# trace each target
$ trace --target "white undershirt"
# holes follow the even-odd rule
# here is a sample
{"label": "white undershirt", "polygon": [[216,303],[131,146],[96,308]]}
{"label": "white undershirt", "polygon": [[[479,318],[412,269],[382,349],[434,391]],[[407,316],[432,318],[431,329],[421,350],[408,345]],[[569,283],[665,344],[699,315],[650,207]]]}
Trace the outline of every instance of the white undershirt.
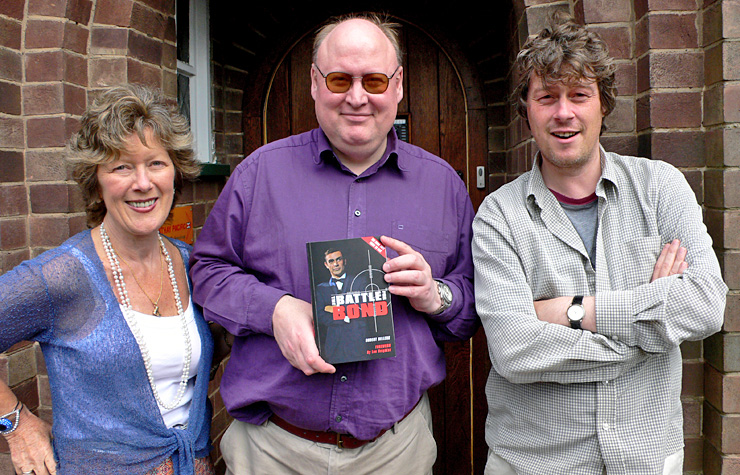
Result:
{"label": "white undershirt", "polygon": [[[156,387],[161,399],[166,402],[172,402],[178,392],[183,366],[183,353],[185,346],[185,342],[179,317],[158,317],[134,311],[133,313],[149,353]],[[201,341],[198,333],[192,308],[192,301],[189,301],[185,314],[191,341],[192,350],[189,382],[180,403],[175,409],[167,410],[158,404],[161,413],[165,424],[169,428],[179,425],[185,425],[188,421],[188,413],[194,390],[195,377],[198,372],[199,363],[201,352]]]}

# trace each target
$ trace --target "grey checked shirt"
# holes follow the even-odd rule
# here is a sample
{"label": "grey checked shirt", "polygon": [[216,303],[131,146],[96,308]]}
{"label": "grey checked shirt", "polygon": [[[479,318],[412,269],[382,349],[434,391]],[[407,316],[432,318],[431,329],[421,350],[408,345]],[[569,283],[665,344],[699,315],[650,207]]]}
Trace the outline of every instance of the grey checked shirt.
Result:
{"label": "grey checked shirt", "polygon": [[[473,223],[476,306],[486,332],[492,366],[486,387],[489,411],[486,423],[486,440],[491,450],[522,474],[613,474],[662,474],[664,459],[683,448],[681,392],[682,359],[679,345],[684,340],[701,340],[722,328],[726,289],[696,198],[680,171],[664,162],[608,153],[601,149],[602,176],[596,188],[599,215],[595,270],[576,230],[551,192],[547,189],[537,164],[527,173],[486,197]],[[596,333],[543,322],[536,318],[533,301],[572,295],[596,295]],[[677,237],[688,250],[686,273],[649,282],[662,246]]]}

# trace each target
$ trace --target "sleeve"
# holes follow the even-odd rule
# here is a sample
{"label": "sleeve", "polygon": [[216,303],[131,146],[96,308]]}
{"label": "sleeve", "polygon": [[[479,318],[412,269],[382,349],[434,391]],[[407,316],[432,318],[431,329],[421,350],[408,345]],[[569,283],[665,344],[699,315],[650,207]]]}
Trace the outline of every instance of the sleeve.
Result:
{"label": "sleeve", "polygon": [[480,208],[473,224],[473,258],[475,266],[475,298],[477,310],[484,326],[492,365],[501,376],[514,383],[556,382],[565,384],[612,380],[646,358],[646,354],[642,350],[588,331],[576,331],[567,327],[538,320],[535,312],[532,293],[516,249],[516,245],[537,245],[536,242],[517,242],[494,200],[489,196]]}
{"label": "sleeve", "polygon": [[55,314],[45,280],[41,271],[41,267],[30,262],[25,262],[0,277],[0,334],[0,351],[5,351],[16,343],[25,340],[42,340],[45,330],[52,328]]}
{"label": "sleeve", "polygon": [[[478,329],[480,322],[475,307],[473,283],[473,264],[471,248],[472,230],[472,224],[474,213],[468,193],[461,185],[457,189],[456,203],[457,209],[454,215],[457,216],[456,231],[457,236],[456,247],[456,253],[448,258],[448,263],[445,276],[434,276],[441,280],[449,286],[453,294],[451,306],[444,311],[437,315],[427,316],[434,323],[432,327],[436,341],[462,341],[471,338]],[[455,180],[460,180],[455,174]]]}
{"label": "sleeve", "polygon": [[597,326],[599,333],[618,339],[630,345],[639,347],[648,352],[660,353],[668,351],[686,340],[698,340],[703,339],[720,330],[722,326],[727,288],[722,279],[719,265],[712,246],[712,241],[703,222],[701,209],[697,203],[693,192],[680,171],[666,164],[659,166],[659,178],[654,198],[658,228],[662,244],[677,238],[688,251],[686,259],[689,267],[683,274],[665,277],[629,290],[616,290],[597,293],[596,298]]}
{"label": "sleeve", "polygon": [[196,241],[190,261],[194,302],[202,307],[205,320],[219,323],[235,336],[245,336],[251,333],[272,334],[272,314],[277,302],[286,292],[264,284],[251,272],[245,254],[244,248],[255,178],[253,167],[238,167],[221,193]]}

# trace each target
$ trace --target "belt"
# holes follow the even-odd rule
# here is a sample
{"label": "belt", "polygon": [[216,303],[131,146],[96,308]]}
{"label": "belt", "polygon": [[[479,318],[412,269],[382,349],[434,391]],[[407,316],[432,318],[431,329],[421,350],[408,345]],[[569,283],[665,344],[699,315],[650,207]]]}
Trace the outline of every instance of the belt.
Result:
{"label": "belt", "polygon": [[[284,430],[294,435],[307,440],[315,442],[335,445],[339,448],[354,449],[361,447],[380,438],[388,429],[383,429],[377,436],[371,439],[367,440],[358,439],[348,434],[342,434],[330,431],[319,431],[304,429],[296,426],[281,418],[274,413],[269,419],[273,423]],[[418,401],[413,408],[397,422],[404,420],[418,405]]]}

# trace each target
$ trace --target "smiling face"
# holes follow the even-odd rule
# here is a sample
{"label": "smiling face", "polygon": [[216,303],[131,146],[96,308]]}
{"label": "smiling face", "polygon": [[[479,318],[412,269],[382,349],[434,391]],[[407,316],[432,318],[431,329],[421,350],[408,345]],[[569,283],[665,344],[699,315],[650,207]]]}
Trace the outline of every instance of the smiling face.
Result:
{"label": "smiling face", "polygon": [[147,130],[144,135],[148,146],[144,145],[135,133],[127,139],[127,145],[116,160],[98,166],[97,173],[100,195],[104,202],[107,210],[104,220],[107,230],[111,234],[134,236],[146,236],[157,232],[164,223],[170,213],[174,197],[174,188],[175,168],[167,152],[152,135],[151,131]]}
{"label": "smiling face", "polygon": [[583,81],[573,84],[556,83],[545,85],[537,74],[533,74],[530,80],[526,109],[530,129],[545,162],[559,169],[568,169],[581,168],[595,160],[599,162],[599,139],[603,117],[603,113],[597,84],[592,81]]}
{"label": "smiling face", "polygon": [[356,78],[369,73],[383,73],[390,77],[396,71],[383,94],[371,94],[364,90],[360,79],[354,79],[349,90],[343,93],[333,93],[327,89],[325,80],[316,67],[311,68],[311,91],[319,124],[331,143],[339,159],[349,168],[358,174],[380,159],[385,150],[387,137],[395,119],[398,105],[403,96],[402,82],[403,69],[398,67],[395,51],[390,41],[379,28],[366,20],[354,19],[341,23],[332,30],[318,48],[315,65],[325,74],[333,72],[345,72]]}

